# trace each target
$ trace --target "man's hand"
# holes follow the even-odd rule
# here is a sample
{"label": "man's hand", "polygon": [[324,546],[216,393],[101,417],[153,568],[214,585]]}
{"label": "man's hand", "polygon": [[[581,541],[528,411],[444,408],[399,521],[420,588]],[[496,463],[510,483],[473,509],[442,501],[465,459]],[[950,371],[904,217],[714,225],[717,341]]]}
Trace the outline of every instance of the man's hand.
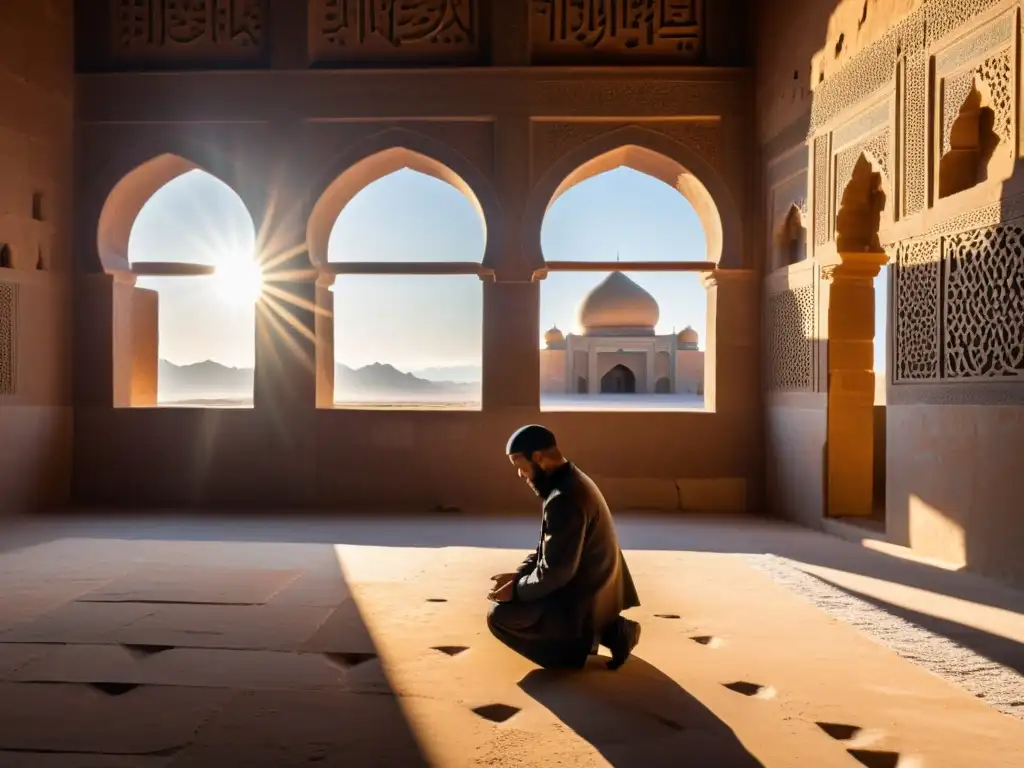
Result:
{"label": "man's hand", "polygon": [[501,573],[490,577],[490,580],[496,584],[496,585],[500,585],[516,577],[517,573]]}
{"label": "man's hand", "polygon": [[514,579],[511,579],[497,586],[489,593],[488,598],[497,602],[510,602],[514,596]]}

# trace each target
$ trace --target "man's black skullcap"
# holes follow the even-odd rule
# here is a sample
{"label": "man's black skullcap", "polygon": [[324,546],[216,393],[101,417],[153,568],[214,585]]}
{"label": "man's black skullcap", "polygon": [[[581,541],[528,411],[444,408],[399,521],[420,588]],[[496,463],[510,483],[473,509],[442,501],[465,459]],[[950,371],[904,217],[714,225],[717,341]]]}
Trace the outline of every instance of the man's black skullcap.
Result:
{"label": "man's black skullcap", "polygon": [[509,439],[506,448],[507,455],[520,454],[530,456],[536,451],[546,450],[556,446],[556,440],[554,434],[545,427],[535,424],[531,424],[522,427],[515,431]]}

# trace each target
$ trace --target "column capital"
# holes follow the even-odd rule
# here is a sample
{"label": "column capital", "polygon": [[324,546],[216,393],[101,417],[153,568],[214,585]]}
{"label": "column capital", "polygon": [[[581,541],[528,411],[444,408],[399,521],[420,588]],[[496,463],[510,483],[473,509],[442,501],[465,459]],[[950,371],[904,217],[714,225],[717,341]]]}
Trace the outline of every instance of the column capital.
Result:
{"label": "column capital", "polygon": [[833,282],[840,279],[872,279],[878,275],[882,266],[888,263],[889,257],[885,252],[840,252],[838,256],[839,262],[822,263],[820,273],[822,281]]}

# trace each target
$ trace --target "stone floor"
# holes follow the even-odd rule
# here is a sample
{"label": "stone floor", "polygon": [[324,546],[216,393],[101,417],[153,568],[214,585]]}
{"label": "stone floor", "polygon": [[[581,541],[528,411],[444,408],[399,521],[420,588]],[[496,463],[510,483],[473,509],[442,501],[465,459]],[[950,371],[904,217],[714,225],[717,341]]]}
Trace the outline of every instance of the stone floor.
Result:
{"label": "stone floor", "polygon": [[536,541],[537,519],[479,517],[302,519],[282,516],[244,519],[95,517],[7,523],[0,531],[0,765],[4,768],[151,768],[335,766],[659,766],[958,767],[1024,766],[1024,595],[968,574],[779,523],[739,518],[620,516],[620,533],[644,605],[631,614],[645,625],[636,657],[614,674],[597,661],[582,673],[545,673],[492,640],[483,623],[489,575],[513,566]]}

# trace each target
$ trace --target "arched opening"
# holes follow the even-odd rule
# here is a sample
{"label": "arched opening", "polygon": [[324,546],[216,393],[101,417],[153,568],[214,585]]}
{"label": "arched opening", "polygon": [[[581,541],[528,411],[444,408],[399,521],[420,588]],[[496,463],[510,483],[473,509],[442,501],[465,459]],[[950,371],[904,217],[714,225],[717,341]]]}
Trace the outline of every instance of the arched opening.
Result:
{"label": "arched opening", "polygon": [[882,250],[879,238],[882,214],[886,207],[886,196],[883,186],[883,175],[875,170],[867,155],[861,154],[855,163],[851,177],[843,192],[836,220],[836,248],[841,253],[878,253]]}
{"label": "arched opening", "polygon": [[0,268],[5,269],[13,269],[14,266],[10,247],[6,244],[0,244]]}
{"label": "arched opening", "polygon": [[636,392],[636,376],[632,370],[624,365],[620,364],[616,364],[606,373],[601,377],[601,392],[607,394],[631,394]]}
{"label": "arched opening", "polygon": [[[722,224],[712,206],[699,212],[672,175],[678,167],[655,153],[630,146],[585,165],[561,184],[544,218],[541,231],[542,252],[550,270],[541,284],[541,332],[554,326],[570,329],[559,348],[541,348],[541,407],[550,410],[702,409],[704,405],[705,352],[697,345],[709,322],[707,295],[698,273],[687,266],[706,264],[707,248],[721,248],[721,232],[708,237],[702,224],[711,216],[718,228]],[[683,343],[674,328],[688,328]],[[584,393],[578,383],[584,379],[589,387]]]}
{"label": "arched opening", "polygon": [[197,407],[252,407],[255,357],[255,316],[263,288],[253,220],[244,202],[229,185],[179,156],[167,154],[147,162],[122,179],[112,190],[101,212],[97,236],[98,253],[105,272],[114,276],[114,405],[167,405]]}
{"label": "arched opening", "polygon": [[[343,172],[327,189],[312,213],[309,230],[311,252],[329,288],[325,297],[333,316],[329,329],[318,326],[318,348],[319,388],[329,386],[330,400],[318,394],[320,405],[355,408],[446,408],[477,409],[481,406],[483,290],[478,273],[486,250],[486,226],[479,200],[466,181],[435,159],[403,148],[390,148],[369,156]],[[322,239],[324,221],[335,212],[325,244]]]}
{"label": "arched opening", "polygon": [[995,112],[975,80],[950,128],[945,150],[940,160],[939,171],[939,197],[944,198],[961,192],[985,181],[990,177],[989,166],[1000,140],[999,136],[995,131]]}
{"label": "arched opening", "polygon": [[775,248],[776,246],[775,264],[776,268],[794,265],[806,259],[807,255],[807,232],[802,211],[796,205],[792,205],[786,215],[776,234]]}

